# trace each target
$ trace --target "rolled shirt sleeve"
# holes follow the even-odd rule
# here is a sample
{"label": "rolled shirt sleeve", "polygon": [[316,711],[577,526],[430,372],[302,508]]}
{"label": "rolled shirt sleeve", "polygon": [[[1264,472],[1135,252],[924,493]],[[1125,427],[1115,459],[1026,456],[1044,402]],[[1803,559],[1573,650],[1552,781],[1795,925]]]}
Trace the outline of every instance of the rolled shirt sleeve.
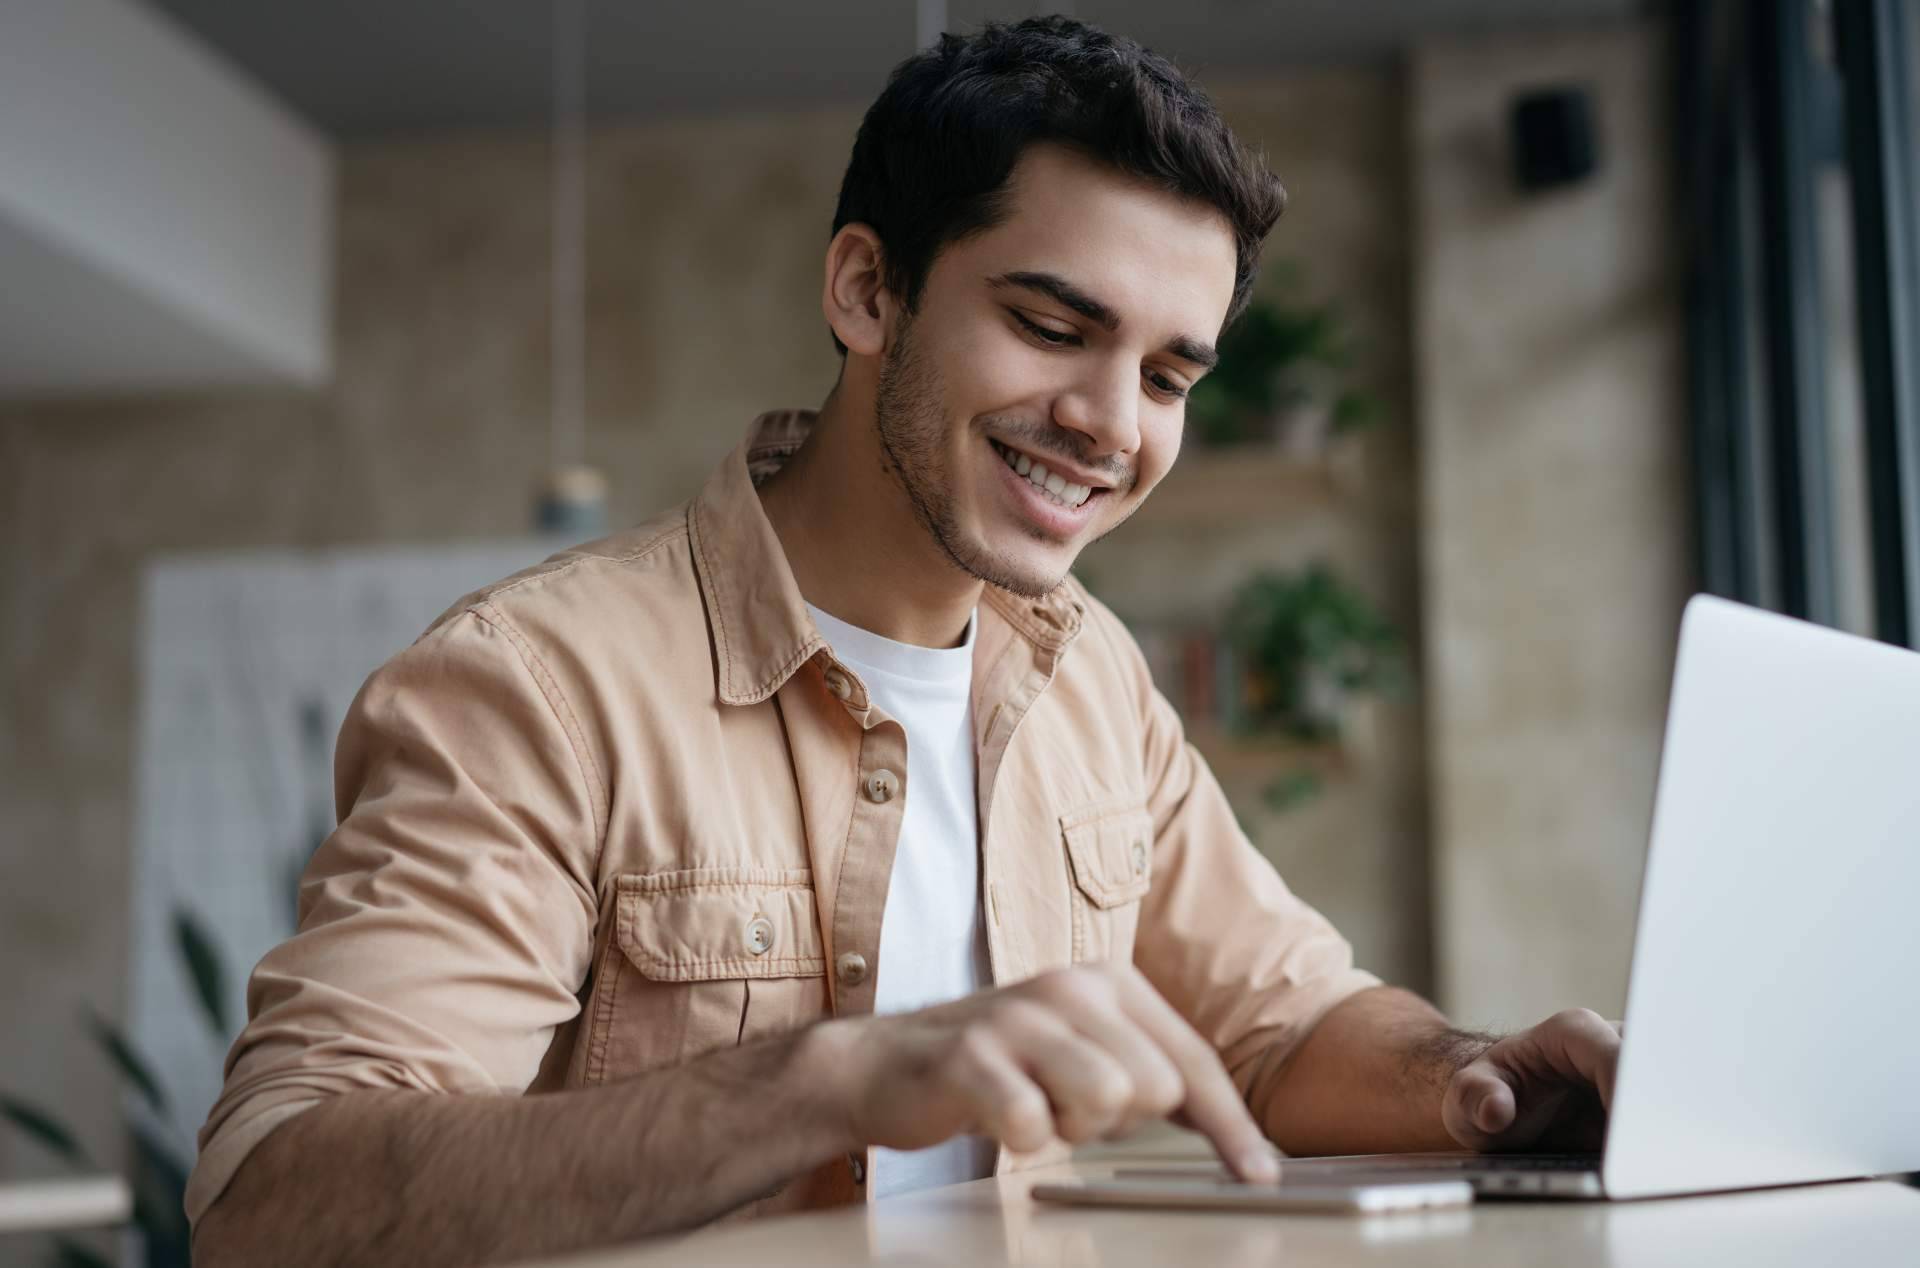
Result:
{"label": "rolled shirt sleeve", "polygon": [[606,823],[604,787],[573,714],[532,647],[498,611],[484,601],[450,616],[371,677],[348,712],[337,753],[336,790],[343,821],[315,855],[301,885],[299,932],[264,956],[248,983],[249,1022],[227,1056],[224,1089],[201,1132],[185,1205],[196,1222],[217,1199],[250,1151],[279,1124],[328,1097],[363,1089],[410,1089],[443,1093],[523,1091],[534,1077],[557,1029],[575,1017],[590,962],[597,901],[594,877]]}
{"label": "rolled shirt sleeve", "polygon": [[1155,832],[1153,883],[1144,899],[1134,955],[1136,966],[1217,1050],[1258,1121],[1267,1121],[1267,1106],[1283,1062],[1328,1011],[1355,993],[1382,984],[1379,978],[1354,966],[1352,947],[1325,917],[1293,893],[1244,835],[1220,786],[1200,754],[1187,742],[1177,712],[1152,685],[1144,663],[1133,648],[1138,695],[1145,715],[1144,738],[1150,812]]}

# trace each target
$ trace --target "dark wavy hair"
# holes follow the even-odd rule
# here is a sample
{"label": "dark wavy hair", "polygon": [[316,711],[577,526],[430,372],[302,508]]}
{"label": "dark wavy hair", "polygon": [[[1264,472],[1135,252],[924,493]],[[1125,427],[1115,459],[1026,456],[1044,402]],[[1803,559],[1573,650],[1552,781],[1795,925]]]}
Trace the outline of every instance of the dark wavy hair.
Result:
{"label": "dark wavy hair", "polygon": [[854,222],[870,225],[884,243],[884,282],[913,311],[936,255],[947,245],[993,227],[1008,215],[1006,184],[1022,152],[1038,142],[1067,146],[1157,188],[1217,208],[1232,229],[1236,244],[1236,274],[1228,324],[1245,308],[1254,278],[1261,244],[1286,205],[1286,193],[1261,156],[1238,143],[1209,98],[1167,60],[1138,44],[1069,18],[1056,16],[988,25],[972,36],[943,35],[938,44],[900,63],[862,121],[842,183],[832,231]]}

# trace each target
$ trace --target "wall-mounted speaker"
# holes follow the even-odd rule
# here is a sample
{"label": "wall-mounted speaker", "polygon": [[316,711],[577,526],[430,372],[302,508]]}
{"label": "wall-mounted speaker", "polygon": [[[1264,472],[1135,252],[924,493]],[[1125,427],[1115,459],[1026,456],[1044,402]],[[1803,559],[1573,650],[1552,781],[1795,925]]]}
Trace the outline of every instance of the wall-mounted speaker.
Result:
{"label": "wall-mounted speaker", "polygon": [[1584,87],[1566,86],[1527,92],[1514,100],[1510,114],[1515,177],[1522,190],[1536,191],[1577,183],[1592,174],[1599,166],[1599,144],[1591,91]]}

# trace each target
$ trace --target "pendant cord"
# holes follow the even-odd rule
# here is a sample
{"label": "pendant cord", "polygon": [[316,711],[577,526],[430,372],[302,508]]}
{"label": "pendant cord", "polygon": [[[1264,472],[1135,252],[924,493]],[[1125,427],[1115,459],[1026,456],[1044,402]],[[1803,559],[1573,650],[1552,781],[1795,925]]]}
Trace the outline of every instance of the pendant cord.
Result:
{"label": "pendant cord", "polygon": [[585,246],[584,152],[584,0],[553,0],[553,109],[551,194],[550,461],[554,472],[586,463],[584,400],[585,358],[584,264]]}

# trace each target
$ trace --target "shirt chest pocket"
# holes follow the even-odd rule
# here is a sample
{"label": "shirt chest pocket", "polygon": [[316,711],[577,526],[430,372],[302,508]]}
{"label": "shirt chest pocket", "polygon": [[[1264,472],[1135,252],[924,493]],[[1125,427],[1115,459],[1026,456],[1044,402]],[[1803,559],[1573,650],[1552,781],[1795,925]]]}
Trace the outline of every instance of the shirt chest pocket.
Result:
{"label": "shirt chest pocket", "polygon": [[1062,815],[1060,821],[1069,870],[1074,884],[1072,957],[1075,963],[1108,960],[1131,960],[1141,901],[1151,886],[1153,821],[1139,802],[1100,802]]}
{"label": "shirt chest pocket", "polygon": [[684,1062],[712,1050],[791,1030],[825,1017],[830,1012],[824,957],[810,870],[739,867],[698,869],[617,877],[615,923],[592,1000],[592,1023],[586,1082],[598,1083]]}

